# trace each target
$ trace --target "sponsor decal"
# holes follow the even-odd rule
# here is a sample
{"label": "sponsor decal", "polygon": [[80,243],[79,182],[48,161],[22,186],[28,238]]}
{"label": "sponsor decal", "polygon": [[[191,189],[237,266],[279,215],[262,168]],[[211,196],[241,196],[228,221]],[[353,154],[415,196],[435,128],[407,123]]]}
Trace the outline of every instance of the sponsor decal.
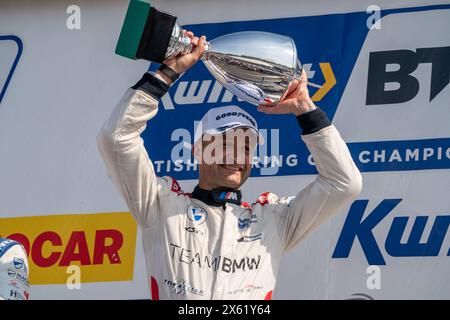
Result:
{"label": "sponsor decal", "polygon": [[[30,281],[33,285],[46,284],[65,284],[67,280],[67,267],[71,265],[78,265],[82,271],[82,282],[119,281],[127,281],[132,280],[133,276],[137,226],[131,215],[127,211],[117,213],[79,214],[39,216],[12,218],[0,218],[0,237],[6,237],[20,242],[27,252],[30,271]],[[9,276],[28,283],[26,278],[13,270],[8,270]],[[19,270],[24,261],[16,260],[13,265]]]}
{"label": "sponsor decal", "polygon": [[[402,199],[384,199],[367,215],[366,210],[369,200],[358,200],[353,203],[350,209],[334,250],[332,258],[348,258],[351,250],[356,239],[358,239],[369,265],[386,265],[385,258],[374,235],[374,229],[398,206]],[[384,247],[387,254],[392,257],[434,257],[440,255],[444,240],[448,232],[450,221],[450,215],[437,215],[434,220],[426,242],[420,241],[430,216],[416,216],[407,241],[402,241],[409,220],[414,218],[407,216],[398,216],[393,218],[391,225],[385,240]],[[448,247],[445,247],[444,255],[450,256],[450,251]]]}
{"label": "sponsor decal", "polygon": [[264,192],[258,197],[257,202],[258,203],[262,206],[263,206],[269,203],[275,203],[278,199],[278,197],[274,194],[270,192]]}
{"label": "sponsor decal", "polygon": [[253,284],[247,284],[246,286],[242,288],[234,289],[228,291],[227,294],[231,295],[240,294],[247,294],[252,293],[255,291],[262,290],[263,288],[263,286],[261,286]]}
{"label": "sponsor decal", "polygon": [[185,230],[190,233],[199,234],[200,236],[204,236],[205,234],[206,233],[202,231],[197,228],[190,226],[186,227],[185,226]]}
{"label": "sponsor decal", "polygon": [[250,219],[245,219],[239,218],[238,221],[238,228],[241,230],[249,227],[250,223]]}
{"label": "sponsor decal", "polygon": [[248,228],[252,223],[256,223],[257,221],[256,213],[253,213],[250,218],[238,218],[238,229],[241,230]]}
{"label": "sponsor decal", "polygon": [[242,202],[241,205],[241,207],[245,208],[249,210],[253,210],[252,209],[251,205],[247,202]]}
{"label": "sponsor decal", "polygon": [[249,121],[250,122],[255,126],[256,126],[254,119],[253,119],[247,115],[241,112],[225,112],[227,113],[223,113],[216,116],[216,120],[218,120],[229,117],[234,117],[232,118],[238,117],[242,117]]}
{"label": "sponsor decal", "polygon": [[207,218],[207,211],[204,209],[190,204],[187,208],[187,215],[190,220],[199,225],[205,222]]}
{"label": "sponsor decal", "polygon": [[[192,195],[189,193],[185,193],[181,188],[178,182],[178,181],[173,178],[171,178],[172,180],[171,191],[177,193],[179,195],[184,195],[189,197]],[[156,164],[158,166],[162,165],[159,163],[158,165],[154,160],[153,163]]]}
{"label": "sponsor decal", "polygon": [[17,288],[15,289],[19,289],[19,286],[16,280],[10,280],[9,282],[9,286],[12,287]]}
{"label": "sponsor decal", "polygon": [[244,242],[251,242],[262,239],[262,234],[261,232],[259,233],[254,235],[244,236],[240,237],[242,238],[237,239],[237,242],[241,243]]}
{"label": "sponsor decal", "polygon": [[26,300],[26,299],[19,291],[12,289],[10,291],[10,298],[13,298],[19,300]]}
{"label": "sponsor decal", "polygon": [[204,296],[204,290],[196,288],[190,284],[191,283],[183,279],[170,280],[166,279],[164,281],[164,285],[168,286],[171,290],[172,294],[180,295],[183,296],[187,294],[185,293],[194,294],[200,296]]}
{"label": "sponsor decal", "polygon": [[188,265],[190,267],[194,267],[202,269],[212,269],[214,272],[219,270],[228,273],[234,273],[238,271],[249,271],[258,269],[261,261],[261,255],[254,257],[249,257],[247,256],[234,259],[223,256],[213,256],[210,254],[206,254],[199,252],[193,252],[192,250],[184,248],[176,244],[170,243],[171,251],[171,259],[180,263]]}
{"label": "sponsor decal", "polygon": [[28,276],[22,274],[19,272],[9,269],[7,271],[9,277],[13,279],[15,279],[23,283],[24,285],[29,286]]}
{"label": "sponsor decal", "polygon": [[238,200],[238,196],[236,192],[226,191],[224,191],[220,193],[218,197],[221,200]]}
{"label": "sponsor decal", "polygon": [[14,267],[17,269],[22,269],[23,267],[25,271],[25,268],[26,270],[24,260],[21,258],[14,257],[13,260]]}
{"label": "sponsor decal", "polygon": [[257,105],[262,104],[264,101],[264,93],[261,89],[256,86],[252,84],[247,82],[241,81],[234,82],[228,81],[229,86],[229,90],[234,94],[239,95],[243,94],[247,97],[254,103]]}

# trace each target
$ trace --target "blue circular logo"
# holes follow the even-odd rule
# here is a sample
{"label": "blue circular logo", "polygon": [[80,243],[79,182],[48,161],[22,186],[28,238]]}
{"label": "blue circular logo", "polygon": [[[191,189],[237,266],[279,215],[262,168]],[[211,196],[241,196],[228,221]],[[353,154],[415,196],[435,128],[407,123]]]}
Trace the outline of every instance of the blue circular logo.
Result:
{"label": "blue circular logo", "polygon": [[207,218],[207,211],[204,209],[199,207],[195,207],[191,205],[189,205],[187,209],[187,212],[188,218],[196,224],[202,224]]}

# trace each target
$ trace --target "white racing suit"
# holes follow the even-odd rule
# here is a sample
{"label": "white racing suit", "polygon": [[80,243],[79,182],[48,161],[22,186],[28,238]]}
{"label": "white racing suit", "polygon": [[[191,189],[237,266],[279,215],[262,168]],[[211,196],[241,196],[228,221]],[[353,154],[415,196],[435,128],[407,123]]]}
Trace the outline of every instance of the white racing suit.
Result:
{"label": "white racing suit", "polygon": [[2,238],[0,238],[0,300],[29,300],[29,293],[28,270],[29,270],[26,252],[21,244],[13,240]]}
{"label": "white racing suit", "polygon": [[[145,259],[152,299],[271,299],[282,254],[297,244],[344,206],[349,204],[359,194],[362,185],[361,176],[351,157],[348,149],[337,130],[328,120],[324,112],[318,109],[298,117],[298,121],[303,130],[302,137],[313,157],[319,174],[316,180],[292,197],[279,197],[271,193],[264,193],[252,204],[237,201],[217,203],[208,191],[197,188],[192,194],[182,192],[177,182],[169,177],[157,177],[140,135],[146,127],[146,122],[156,115],[158,108],[158,102],[169,86],[147,72],[138,83],[127,91],[98,135],[98,145],[113,181],[120,192],[141,229]],[[222,193],[219,197],[237,199],[231,191]]]}

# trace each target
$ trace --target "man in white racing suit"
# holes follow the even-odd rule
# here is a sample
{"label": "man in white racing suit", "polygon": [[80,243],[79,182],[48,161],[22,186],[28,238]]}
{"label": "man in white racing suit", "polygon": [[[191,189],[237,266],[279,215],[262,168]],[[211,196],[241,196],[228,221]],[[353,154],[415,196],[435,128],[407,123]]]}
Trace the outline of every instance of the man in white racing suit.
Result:
{"label": "man in white racing suit", "polygon": [[[281,197],[269,192],[264,193],[253,203],[242,202],[240,188],[250,174],[251,164],[250,158],[255,146],[245,142],[245,162],[240,164],[234,157],[231,163],[199,163],[199,183],[192,193],[183,192],[176,181],[169,177],[158,177],[140,136],[146,127],[146,123],[156,115],[160,98],[166,93],[177,74],[183,73],[198,61],[204,50],[204,35],[199,39],[188,32],[195,49],[192,53],[164,61],[171,71],[163,68],[152,74],[147,72],[138,83],[127,91],[98,135],[98,146],[113,181],[120,192],[141,229],[145,259],[152,299],[271,299],[282,254],[305,238],[342,208],[350,203],[361,191],[362,179],[345,143],[324,112],[312,103],[306,85],[306,73],[302,74],[302,79],[293,83],[284,99],[275,106],[259,106],[257,110],[269,114],[294,113],[302,130],[302,138],[311,152],[319,173],[315,181],[305,187],[292,197]],[[225,107],[214,109],[203,118],[200,136],[221,136],[228,132],[244,128],[245,132],[253,133],[261,144],[256,122],[248,113],[239,108],[229,110]],[[197,159],[202,160],[196,149],[199,144],[195,143],[193,152]],[[200,145],[206,146],[208,142],[201,141]]]}
{"label": "man in white racing suit", "polygon": [[22,245],[14,240],[4,238],[0,238],[0,300],[29,300],[29,288],[28,275],[29,269],[27,255]]}

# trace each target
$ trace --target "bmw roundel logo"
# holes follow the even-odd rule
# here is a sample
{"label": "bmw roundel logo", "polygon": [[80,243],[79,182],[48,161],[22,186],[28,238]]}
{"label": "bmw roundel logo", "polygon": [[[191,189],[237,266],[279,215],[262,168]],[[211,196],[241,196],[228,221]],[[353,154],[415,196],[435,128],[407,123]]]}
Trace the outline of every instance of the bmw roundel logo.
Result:
{"label": "bmw roundel logo", "polygon": [[201,224],[206,220],[207,216],[207,212],[206,210],[202,208],[189,205],[187,209],[187,214],[188,218],[196,224]]}

